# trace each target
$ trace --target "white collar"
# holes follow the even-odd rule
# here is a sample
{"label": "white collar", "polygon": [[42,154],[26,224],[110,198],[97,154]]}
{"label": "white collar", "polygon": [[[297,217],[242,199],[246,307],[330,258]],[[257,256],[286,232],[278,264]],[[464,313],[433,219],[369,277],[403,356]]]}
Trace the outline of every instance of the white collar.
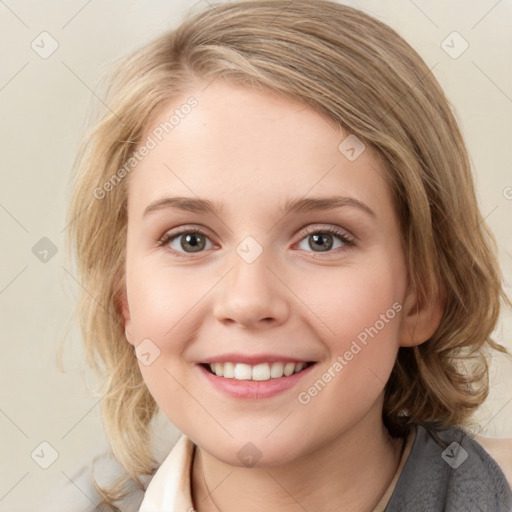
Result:
{"label": "white collar", "polygon": [[145,493],[139,512],[185,511],[193,510],[191,492],[191,484],[190,477],[195,445],[187,436],[182,435],[164,461],[160,466],[151,480],[149,485]]}

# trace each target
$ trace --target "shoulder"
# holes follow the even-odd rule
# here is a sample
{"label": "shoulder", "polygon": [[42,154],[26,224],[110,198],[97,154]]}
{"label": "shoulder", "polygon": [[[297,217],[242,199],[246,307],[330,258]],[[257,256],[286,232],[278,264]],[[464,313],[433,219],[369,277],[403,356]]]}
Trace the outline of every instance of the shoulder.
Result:
{"label": "shoulder", "polygon": [[512,487],[512,438],[492,438],[481,436],[475,436],[475,440],[485,449],[501,468],[510,486]]}
{"label": "shoulder", "polygon": [[[403,469],[389,505],[389,510],[397,511],[422,510],[443,510],[447,512],[466,510],[476,510],[488,512],[510,512],[512,505],[512,492],[503,470],[490,453],[464,428],[460,426],[439,429],[436,425],[417,424],[416,429],[416,437],[411,451]],[[502,442],[500,447],[507,453],[507,448]],[[493,448],[496,453],[496,443]]]}
{"label": "shoulder", "polygon": [[[478,505],[481,510],[505,510],[509,511],[512,506],[512,491],[505,472],[501,466],[478,440],[465,428],[461,426],[455,426],[434,432],[430,443],[434,447],[437,443],[436,436],[445,442],[438,450],[443,449],[441,457],[449,468],[447,491],[450,501],[457,504],[461,508]],[[497,452],[497,444],[493,443],[493,452]],[[501,445],[499,452],[504,453],[500,450],[505,446]]]}

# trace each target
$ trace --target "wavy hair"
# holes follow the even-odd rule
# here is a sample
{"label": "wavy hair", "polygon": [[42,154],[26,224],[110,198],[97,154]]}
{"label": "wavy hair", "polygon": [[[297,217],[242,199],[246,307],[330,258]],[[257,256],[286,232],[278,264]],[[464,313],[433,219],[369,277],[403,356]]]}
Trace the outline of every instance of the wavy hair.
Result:
{"label": "wavy hair", "polygon": [[84,289],[78,308],[81,330],[88,362],[103,380],[102,419],[113,454],[126,473],[104,490],[93,480],[107,510],[118,511],[117,502],[127,495],[129,482],[144,490],[141,476],[154,474],[157,466],[150,449],[151,421],[159,409],[144,383],[132,347],[126,340],[119,299],[123,293],[127,218],[126,176],[117,180],[111,191],[98,200],[96,190],[115,176],[144,139],[149,120],[166,103],[189,92],[194,83],[223,79],[238,85],[276,92],[304,104],[335,122],[345,133],[354,134],[375,151],[383,164],[399,218],[409,279],[424,302],[442,294],[446,303],[440,325],[432,337],[418,346],[401,348],[385,390],[383,420],[392,435],[402,435],[410,424],[433,422],[441,426],[467,424],[472,413],[483,403],[489,391],[487,350],[508,351],[490,337],[499,317],[501,299],[512,305],[503,290],[495,242],[479,211],[467,150],[451,106],[433,74],[415,50],[390,27],[360,10],[326,0],[244,0],[214,5],[189,15],[177,26],[121,60],[108,78],[104,101],[108,106],[85,137],[76,161],[76,179],[68,213],[69,241],[76,259],[77,275]]}

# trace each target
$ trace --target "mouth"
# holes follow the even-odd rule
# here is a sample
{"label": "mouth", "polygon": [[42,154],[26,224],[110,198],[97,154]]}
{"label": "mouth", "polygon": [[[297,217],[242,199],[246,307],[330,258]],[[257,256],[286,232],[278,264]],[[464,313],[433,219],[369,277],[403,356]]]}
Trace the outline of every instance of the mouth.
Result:
{"label": "mouth", "polygon": [[285,363],[283,362],[261,363],[256,365],[252,365],[241,363],[226,362],[210,363],[199,363],[205,370],[211,374],[228,379],[248,381],[267,381],[277,379],[285,378],[302,372],[317,363],[313,362],[300,362],[296,363],[290,362]]}

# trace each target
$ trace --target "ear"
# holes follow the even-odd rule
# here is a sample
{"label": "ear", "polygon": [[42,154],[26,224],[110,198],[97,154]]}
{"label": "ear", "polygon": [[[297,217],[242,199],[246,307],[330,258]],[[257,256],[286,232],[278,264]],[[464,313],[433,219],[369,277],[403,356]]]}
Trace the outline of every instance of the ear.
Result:
{"label": "ear", "polygon": [[402,322],[400,334],[400,346],[409,347],[421,344],[430,339],[437,329],[441,321],[444,311],[444,306],[445,302],[443,293],[439,291],[431,302],[424,300],[416,290],[411,287],[404,301]]}
{"label": "ear", "polygon": [[130,313],[125,290],[121,291],[117,298],[118,305],[123,317],[124,321],[125,332],[125,336],[128,342],[133,345],[132,336],[130,335],[131,319]]}

